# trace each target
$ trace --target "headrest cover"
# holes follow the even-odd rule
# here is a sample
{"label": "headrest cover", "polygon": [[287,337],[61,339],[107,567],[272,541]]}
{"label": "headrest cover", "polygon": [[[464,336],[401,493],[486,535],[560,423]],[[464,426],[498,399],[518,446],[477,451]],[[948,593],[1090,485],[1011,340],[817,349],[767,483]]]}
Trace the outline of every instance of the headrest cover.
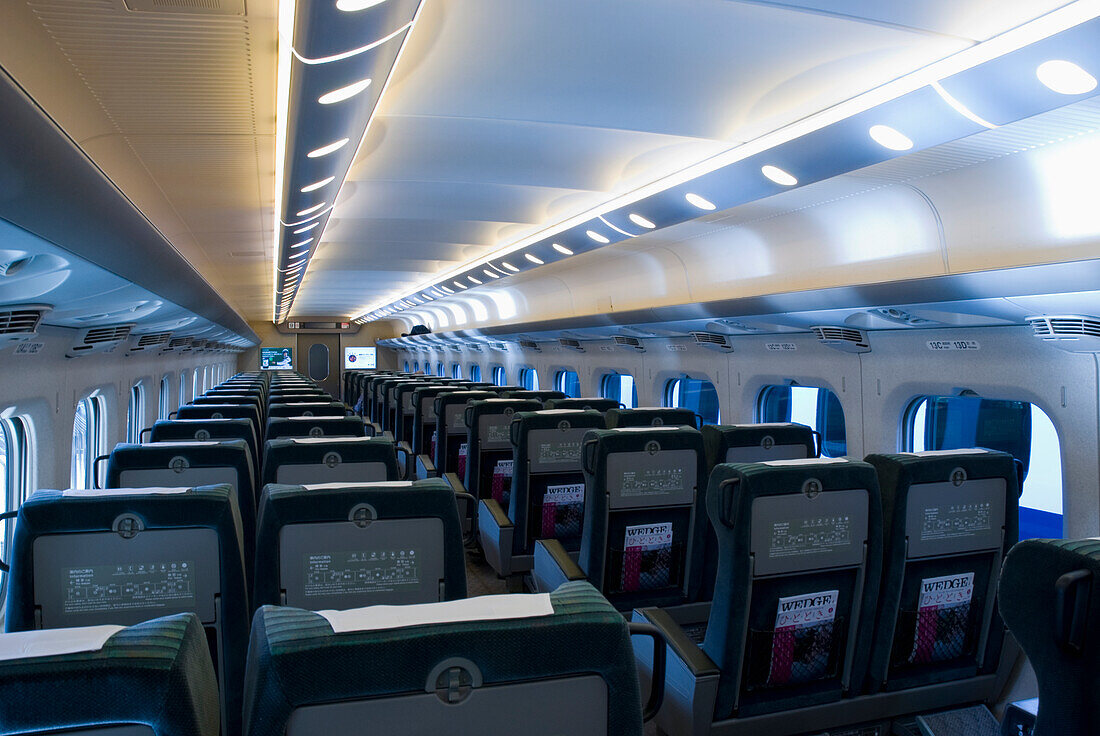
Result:
{"label": "headrest cover", "polygon": [[38,630],[0,634],[0,661],[46,657],[86,652],[100,651],[108,639],[125,627],[110,625]]}
{"label": "headrest cover", "polygon": [[342,611],[327,610],[316,612],[327,620],[335,633],[405,628],[424,625],[464,622],[530,618],[548,616],[554,613],[549,594],[532,595],[528,594],[482,596],[460,600],[435,603],[393,606],[380,605]]}

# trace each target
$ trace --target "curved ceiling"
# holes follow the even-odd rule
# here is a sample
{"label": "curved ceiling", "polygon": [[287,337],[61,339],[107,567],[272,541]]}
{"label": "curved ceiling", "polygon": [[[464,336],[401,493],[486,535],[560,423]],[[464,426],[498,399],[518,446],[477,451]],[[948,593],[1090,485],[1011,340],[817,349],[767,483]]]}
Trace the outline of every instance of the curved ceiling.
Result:
{"label": "curved ceiling", "polygon": [[534,0],[427,0],[373,125],[357,156],[324,238],[302,282],[292,313],[356,315],[368,307],[404,294],[440,274],[653,181],[849,99],[1062,6],[1065,2],[939,2],[914,4],[873,2],[815,3],[642,0],[560,0],[551,4]]}

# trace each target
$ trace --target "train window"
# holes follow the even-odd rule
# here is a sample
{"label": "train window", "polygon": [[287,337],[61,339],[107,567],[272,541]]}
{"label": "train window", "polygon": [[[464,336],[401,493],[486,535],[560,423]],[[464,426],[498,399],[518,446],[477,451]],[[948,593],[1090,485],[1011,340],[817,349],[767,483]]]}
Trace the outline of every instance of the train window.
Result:
{"label": "train window", "polygon": [[[30,484],[29,477],[31,466],[29,433],[24,422],[19,417],[0,421],[0,513],[18,510],[28,493]],[[12,519],[5,522],[0,522],[0,560],[7,560],[16,521]],[[0,570],[0,601],[5,594],[6,582],[6,575]]]}
{"label": "train window", "polygon": [[160,382],[158,408],[158,419],[166,420],[170,411],[170,382],[168,376],[163,376]]}
{"label": "train window", "polygon": [[452,365],[451,373],[453,379],[461,379],[461,368],[460,364],[456,363]]}
{"label": "train window", "polygon": [[76,407],[72,440],[71,473],[70,485],[75,489],[87,489],[95,486],[94,467],[94,460],[100,453],[106,433],[105,414],[101,396],[89,396],[81,400]]}
{"label": "train window", "polygon": [[419,361],[414,361],[413,366],[413,372],[415,373],[419,373],[420,371],[420,366]]}
{"label": "train window", "polygon": [[505,370],[502,366],[497,366],[492,369],[492,380],[495,385],[500,386],[504,386],[506,383],[506,375]]}
{"label": "train window", "polygon": [[563,370],[555,373],[555,390],[563,392],[566,396],[574,398],[580,397],[580,389],[578,373],[574,371]]}
{"label": "train window", "polygon": [[425,375],[432,375],[432,368],[430,362],[426,361],[424,365],[423,371]]}
{"label": "train window", "polygon": [[199,368],[195,368],[192,375],[190,399],[192,400],[201,394],[201,374]]}
{"label": "train window", "polygon": [[1063,494],[1060,443],[1056,429],[1044,411],[1029,402],[985,399],[975,396],[925,396],[914,401],[906,412],[903,430],[903,445],[910,451],[955,449],[975,446],[1008,452],[1021,462],[1023,470],[1023,492],[1020,501],[1020,538],[1061,538],[1063,534]]}
{"label": "train window", "polygon": [[626,374],[611,373],[604,376],[602,380],[601,395],[605,398],[616,400],[627,408],[633,408],[637,406],[638,402],[637,390],[633,376]]}
{"label": "train window", "polygon": [[132,386],[127,409],[126,430],[126,441],[129,443],[138,443],[144,417],[144,388],[140,382]]}
{"label": "train window", "polygon": [[684,377],[667,381],[665,392],[665,405],[671,407],[687,408],[699,415],[704,424],[720,424],[720,415],[718,395],[714,386],[709,380]]}
{"label": "train window", "polygon": [[846,430],[843,409],[838,397],[830,389],[799,386],[766,386],[760,394],[757,409],[757,422],[793,422],[809,426],[821,435],[822,454],[827,457],[840,457],[846,454]]}
{"label": "train window", "polygon": [[442,362],[437,365],[437,371],[436,375],[439,377],[443,377],[445,374],[445,367]]}
{"label": "train window", "polygon": [[480,365],[472,364],[470,367],[470,380],[474,382],[481,382],[482,376]]}
{"label": "train window", "polygon": [[407,359],[404,363],[403,370],[406,374],[410,372],[410,365]]}
{"label": "train window", "polygon": [[522,368],[519,373],[519,383],[527,390],[539,390],[539,378],[536,370],[532,368]]}

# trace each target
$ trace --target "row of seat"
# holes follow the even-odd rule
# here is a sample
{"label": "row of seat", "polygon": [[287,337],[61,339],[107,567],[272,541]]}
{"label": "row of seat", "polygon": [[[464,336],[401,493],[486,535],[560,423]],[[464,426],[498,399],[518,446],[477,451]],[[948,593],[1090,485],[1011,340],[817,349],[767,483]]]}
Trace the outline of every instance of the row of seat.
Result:
{"label": "row of seat", "polygon": [[[785,711],[809,731],[806,708],[876,693],[903,692],[906,699],[929,683],[955,682],[956,686],[933,693],[941,705],[984,699],[974,693],[989,686],[1001,662],[1003,627],[995,613],[995,589],[1000,560],[1016,538],[1018,484],[1011,456],[983,452],[969,479],[999,483],[999,491],[991,491],[987,482],[955,483],[971,458],[930,454],[917,464],[942,475],[945,498],[955,500],[938,524],[986,524],[983,531],[940,530],[921,553],[911,552],[905,524],[931,523],[896,497],[909,492],[889,484],[885,542],[878,487],[879,472],[894,478],[896,458],[868,458],[880,472],[854,461],[817,459],[817,442],[810,430],[793,424],[703,428],[662,426],[669,410],[540,410],[535,402],[443,390],[432,397],[438,411],[454,401],[453,414],[436,429],[437,442],[451,426],[467,452],[440,452],[443,465],[456,454],[470,490],[482,498],[479,518],[486,559],[504,575],[532,569],[535,590],[549,590],[568,579],[588,579],[621,610],[648,609],[635,615],[642,621],[659,606],[684,609],[714,599],[725,606],[694,611],[694,621],[681,620],[691,635],[669,628],[667,636],[716,657],[712,698],[689,699],[677,717],[673,705],[662,718],[671,733],[706,733],[713,722]],[[744,580],[733,588],[717,564],[735,550],[745,550],[754,567],[762,560],[749,531],[730,541],[729,522],[710,517],[719,533],[708,538],[706,479],[719,463],[758,461],[777,471],[793,458],[793,473],[864,473],[864,486],[844,488],[868,498],[860,516],[863,532],[848,539],[847,572],[832,572],[824,560],[842,553],[844,544],[803,554],[794,548],[777,553],[787,566],[751,574],[757,590],[775,588],[747,607]],[[780,601],[791,607],[814,600],[817,593],[832,605],[836,634],[818,643],[818,674],[807,675],[793,657],[784,676],[773,675],[771,658]],[[921,590],[934,585],[961,585],[969,600],[949,617],[921,612]],[[800,591],[770,579],[783,571],[822,587],[830,573],[838,578],[836,590]],[[767,500],[776,523],[791,523],[789,501]],[[785,635],[792,653],[816,634]],[[625,415],[638,429],[603,429]],[[739,639],[720,635],[722,627],[749,627]],[[855,517],[848,514],[842,531],[850,536]],[[889,597],[885,606],[876,605],[880,585]],[[976,519],[948,518],[974,511]],[[819,490],[821,478],[804,478]],[[737,523],[747,525],[751,511]]]}
{"label": "row of seat", "polygon": [[[314,612],[295,608],[266,606],[257,611],[251,627],[240,718],[225,718],[229,704],[220,707],[216,675],[199,618],[193,613],[168,615],[126,627],[112,625],[0,634],[0,733],[56,733],[122,736],[218,736],[225,721],[235,724],[230,732],[253,736],[361,733],[364,722],[377,732],[405,736],[435,732],[505,734],[520,726],[532,733],[641,735],[643,712],[631,652],[631,633],[655,635],[653,631],[628,623],[586,583],[569,584],[547,596],[498,596],[422,606]],[[650,715],[659,704],[659,693],[648,705]]]}

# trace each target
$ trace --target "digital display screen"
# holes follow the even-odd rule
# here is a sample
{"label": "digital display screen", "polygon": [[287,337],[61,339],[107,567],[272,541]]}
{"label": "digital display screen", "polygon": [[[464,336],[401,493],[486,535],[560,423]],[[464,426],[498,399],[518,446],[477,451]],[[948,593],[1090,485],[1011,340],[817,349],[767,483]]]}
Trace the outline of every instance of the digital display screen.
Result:
{"label": "digital display screen", "polygon": [[408,585],[416,586],[419,582],[419,566],[416,549],[379,550],[308,554],[303,557],[306,570],[304,595],[308,596],[387,592]]}
{"label": "digital display screen", "polygon": [[376,347],[344,347],[344,369],[375,369],[377,360]]}
{"label": "digital display screen", "polygon": [[65,598],[63,606],[65,614],[97,612],[111,610],[166,608],[177,609],[194,608],[195,602],[194,561],[170,561],[133,564],[77,567],[62,569]]}
{"label": "digital display screen", "polygon": [[293,348],[288,347],[276,348],[266,348],[262,347],[260,350],[261,370],[293,370]]}

